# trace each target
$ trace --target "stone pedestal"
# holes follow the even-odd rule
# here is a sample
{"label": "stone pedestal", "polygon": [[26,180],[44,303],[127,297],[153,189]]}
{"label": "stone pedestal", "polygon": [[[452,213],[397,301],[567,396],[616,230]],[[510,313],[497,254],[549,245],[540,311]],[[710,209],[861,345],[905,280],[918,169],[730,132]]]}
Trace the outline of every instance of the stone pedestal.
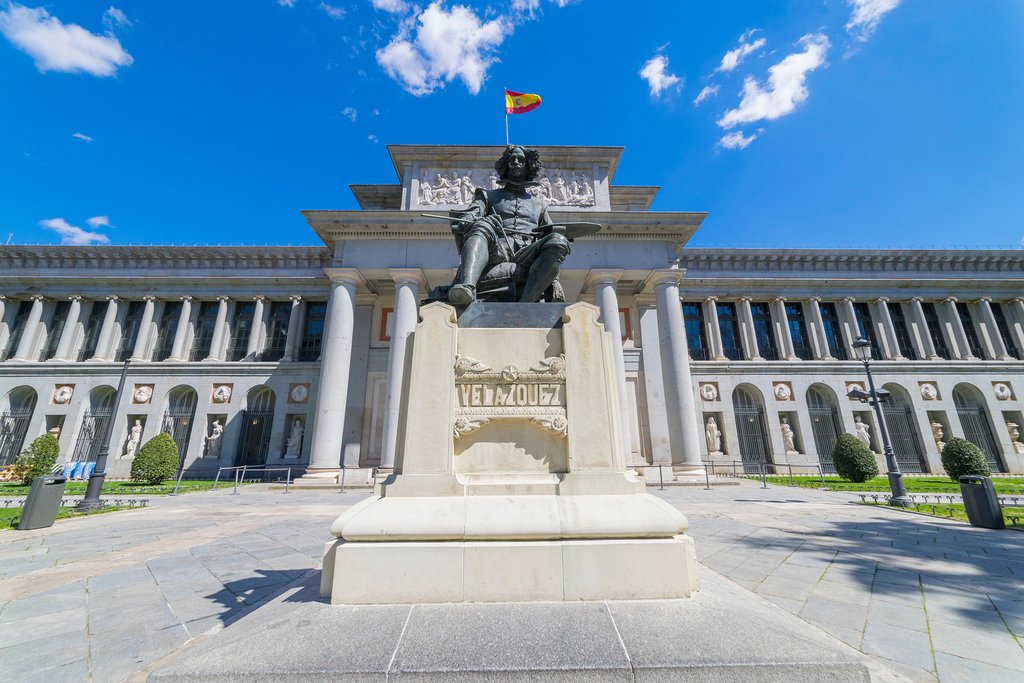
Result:
{"label": "stone pedestal", "polygon": [[685,517],[669,504],[645,493],[644,483],[626,469],[612,339],[598,321],[599,309],[588,304],[475,304],[457,320],[455,309],[439,302],[421,308],[421,321],[410,337],[394,474],[378,487],[376,495],[343,513],[331,527],[335,540],[326,547],[320,593],[336,604],[545,601],[688,597],[697,587],[695,551]]}

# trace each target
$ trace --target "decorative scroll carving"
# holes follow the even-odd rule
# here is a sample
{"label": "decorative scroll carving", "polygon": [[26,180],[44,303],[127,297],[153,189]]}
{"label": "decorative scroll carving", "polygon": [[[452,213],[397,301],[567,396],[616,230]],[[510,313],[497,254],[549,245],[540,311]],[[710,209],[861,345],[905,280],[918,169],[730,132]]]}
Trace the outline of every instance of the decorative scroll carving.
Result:
{"label": "decorative scroll carving", "polygon": [[555,376],[559,377],[563,376],[566,364],[564,354],[546,358],[538,363],[536,366],[531,367],[531,371],[537,373],[542,374],[546,373]]}
{"label": "decorative scroll carving", "polygon": [[457,356],[454,368],[457,377],[461,377],[465,375],[486,373],[492,369],[479,360],[466,356]]}
{"label": "decorative scroll carving", "polygon": [[[439,205],[465,205],[471,203],[476,188],[497,189],[499,176],[494,169],[448,169],[428,168],[422,170],[419,182],[419,204],[424,206]],[[550,206],[566,206],[589,207],[595,205],[594,182],[590,172],[584,169],[565,169],[556,168],[548,170],[529,190],[533,195],[545,198]]]}
{"label": "decorative scroll carving", "polygon": [[472,433],[480,429],[481,427],[490,422],[490,418],[478,415],[457,415],[453,424],[453,434],[456,439],[466,434]]}
{"label": "decorative scroll carving", "polygon": [[547,431],[563,437],[567,436],[568,426],[568,421],[566,417],[561,415],[547,415],[534,417],[530,422],[536,425]]}

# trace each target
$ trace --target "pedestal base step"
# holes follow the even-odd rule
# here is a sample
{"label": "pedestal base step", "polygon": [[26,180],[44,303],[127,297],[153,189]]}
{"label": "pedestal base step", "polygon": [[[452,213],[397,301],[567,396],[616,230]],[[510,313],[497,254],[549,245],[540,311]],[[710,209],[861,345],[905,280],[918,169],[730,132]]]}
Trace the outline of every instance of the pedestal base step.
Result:
{"label": "pedestal base step", "polygon": [[417,680],[460,681],[691,681],[695,682],[780,681],[867,683],[873,671],[880,680],[906,680],[889,669],[794,616],[703,568],[704,590],[688,600],[613,602],[462,604],[333,607],[317,599],[316,573],[304,576],[304,588],[293,587],[263,607],[195,646],[186,646],[148,678],[154,682],[216,681],[383,680],[406,677]]}

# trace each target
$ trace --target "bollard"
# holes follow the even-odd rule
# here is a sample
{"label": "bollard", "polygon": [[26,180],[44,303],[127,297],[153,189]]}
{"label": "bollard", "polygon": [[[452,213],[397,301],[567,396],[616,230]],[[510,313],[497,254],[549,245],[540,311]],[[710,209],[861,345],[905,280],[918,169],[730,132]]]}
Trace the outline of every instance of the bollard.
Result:
{"label": "bollard", "polygon": [[224,468],[218,468],[218,469],[211,491],[216,489],[221,473]]}
{"label": "bollard", "polygon": [[762,486],[763,490],[768,488],[766,478],[766,467],[764,463],[761,463],[760,466],[761,472]]}
{"label": "bollard", "polygon": [[174,496],[178,495],[178,492],[184,471],[183,466],[179,473],[176,484],[173,490],[169,495]]}
{"label": "bollard", "polygon": [[344,493],[345,477],[345,467],[342,465],[339,469],[339,478],[340,486],[339,493]]}
{"label": "bollard", "polygon": [[710,483],[709,475],[708,464],[705,464],[704,467],[705,471],[706,485],[705,490],[711,490]]}
{"label": "bollard", "polygon": [[289,488],[291,481],[291,467],[288,466],[286,476],[286,484],[284,493],[286,494],[290,493]]}
{"label": "bollard", "polygon": [[660,465],[658,466],[659,472],[659,482],[660,480],[659,490],[665,490],[664,488],[663,475],[663,467],[664,466]]}

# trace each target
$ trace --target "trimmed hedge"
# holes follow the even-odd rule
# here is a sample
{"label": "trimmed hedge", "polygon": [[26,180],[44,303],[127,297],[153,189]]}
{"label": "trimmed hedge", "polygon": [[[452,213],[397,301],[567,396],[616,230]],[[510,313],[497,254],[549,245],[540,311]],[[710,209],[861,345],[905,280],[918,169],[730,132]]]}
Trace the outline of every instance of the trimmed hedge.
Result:
{"label": "trimmed hedge", "polygon": [[846,480],[857,483],[861,483],[879,475],[879,470],[877,462],[870,449],[858,438],[854,434],[846,433],[840,436],[835,445],[832,453],[833,463],[839,476]]}
{"label": "trimmed hedge", "polygon": [[948,476],[954,481],[958,481],[960,476],[969,475],[991,476],[991,471],[985,456],[979,447],[973,443],[962,438],[953,437],[945,445],[941,454],[941,461]]}
{"label": "trimmed hedge", "polygon": [[132,462],[130,477],[134,481],[140,481],[155,485],[172,478],[176,475],[179,461],[178,447],[168,433],[160,433],[151,439],[142,446]]}
{"label": "trimmed hedge", "polygon": [[28,485],[36,478],[50,473],[59,456],[59,446],[57,438],[50,434],[45,434],[32,441],[28,449],[18,456],[14,465],[14,471],[15,477],[21,480],[24,485]]}

